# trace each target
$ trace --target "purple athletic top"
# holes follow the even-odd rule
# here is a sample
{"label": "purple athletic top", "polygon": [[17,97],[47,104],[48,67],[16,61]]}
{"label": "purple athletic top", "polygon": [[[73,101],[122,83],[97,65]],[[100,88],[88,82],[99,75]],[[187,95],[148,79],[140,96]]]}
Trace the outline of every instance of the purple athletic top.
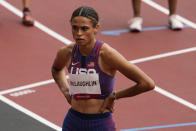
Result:
{"label": "purple athletic top", "polygon": [[87,56],[82,56],[79,51],[79,48],[77,44],[75,44],[72,51],[72,55],[71,62],[69,66],[68,71],[71,74],[79,74],[79,73],[78,69],[82,68],[88,71],[90,69],[94,69],[98,75],[99,76],[99,80],[101,91],[101,95],[83,94],[74,94],[74,98],[79,99],[87,99],[91,98],[98,99],[104,99],[111,93],[112,93],[114,85],[115,78],[111,76],[108,75],[101,70],[98,64],[98,59],[100,50],[103,44],[103,42],[97,40],[93,49],[91,53]]}

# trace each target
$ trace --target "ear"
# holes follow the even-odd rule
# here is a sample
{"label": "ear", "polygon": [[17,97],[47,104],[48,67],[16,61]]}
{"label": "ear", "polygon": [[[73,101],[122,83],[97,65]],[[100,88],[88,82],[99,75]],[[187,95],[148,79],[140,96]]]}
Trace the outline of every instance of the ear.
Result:
{"label": "ear", "polygon": [[94,33],[97,34],[98,31],[100,26],[101,25],[97,24],[94,29]]}

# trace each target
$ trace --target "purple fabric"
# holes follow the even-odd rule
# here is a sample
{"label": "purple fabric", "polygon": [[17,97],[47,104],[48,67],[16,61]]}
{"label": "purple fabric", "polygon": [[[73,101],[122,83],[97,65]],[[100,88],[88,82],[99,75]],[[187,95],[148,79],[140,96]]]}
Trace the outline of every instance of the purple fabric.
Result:
{"label": "purple fabric", "polygon": [[[86,68],[87,70],[90,69],[95,69],[96,71],[99,75],[99,80],[101,88],[101,96],[98,96],[94,95],[93,98],[100,99],[104,99],[111,93],[112,93],[114,85],[115,78],[111,76],[108,75],[102,71],[101,70],[98,64],[98,58],[100,50],[103,44],[103,42],[97,40],[95,46],[92,51],[88,56],[83,56],[80,54],[78,45],[76,43],[72,51],[72,57],[71,62],[69,66],[68,71],[69,73],[76,74],[77,70],[77,68]],[[72,63],[78,63],[74,65]],[[87,96],[86,98],[88,98]],[[91,96],[90,98],[92,98]]]}
{"label": "purple fabric", "polygon": [[67,114],[64,120],[63,124],[62,131],[116,131],[115,125],[112,116],[113,115],[109,112],[101,114],[86,114],[78,112],[72,109],[70,109]]}

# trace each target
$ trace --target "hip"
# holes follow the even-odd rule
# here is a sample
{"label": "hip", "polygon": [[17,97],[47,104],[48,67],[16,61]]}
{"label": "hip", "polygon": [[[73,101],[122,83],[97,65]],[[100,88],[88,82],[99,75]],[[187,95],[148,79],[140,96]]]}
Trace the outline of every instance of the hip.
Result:
{"label": "hip", "polygon": [[64,120],[63,125],[63,131],[70,131],[68,130],[76,131],[80,130],[81,131],[116,131],[115,125],[114,121],[112,117],[112,113],[110,112],[103,113],[89,114],[83,113],[76,111],[73,109],[69,109],[69,110]]}

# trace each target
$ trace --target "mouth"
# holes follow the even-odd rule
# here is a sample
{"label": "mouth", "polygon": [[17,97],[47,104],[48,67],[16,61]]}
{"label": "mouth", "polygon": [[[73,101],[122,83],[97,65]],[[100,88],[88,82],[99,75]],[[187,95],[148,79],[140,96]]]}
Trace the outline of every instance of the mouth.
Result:
{"label": "mouth", "polygon": [[76,38],[76,41],[84,41],[84,39],[80,38]]}

